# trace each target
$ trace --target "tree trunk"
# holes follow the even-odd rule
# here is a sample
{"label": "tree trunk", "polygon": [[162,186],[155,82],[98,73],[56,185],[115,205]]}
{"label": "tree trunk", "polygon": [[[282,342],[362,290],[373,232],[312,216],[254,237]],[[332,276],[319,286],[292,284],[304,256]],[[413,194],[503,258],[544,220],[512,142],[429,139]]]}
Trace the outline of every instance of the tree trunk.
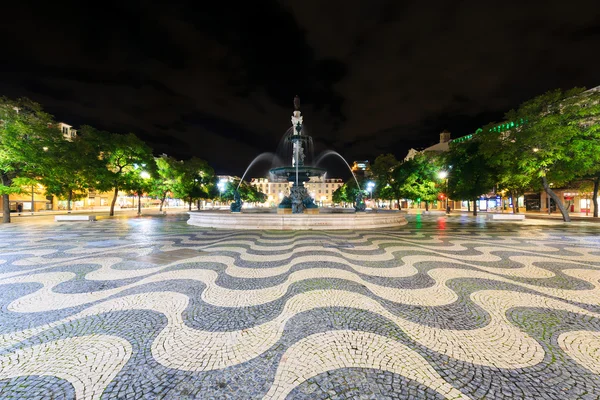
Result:
{"label": "tree trunk", "polygon": [[192,209],[192,199],[190,196],[189,201],[189,211],[193,210]]}
{"label": "tree trunk", "polygon": [[140,192],[136,193],[138,194],[138,216],[142,214],[141,209],[141,199],[142,193]]}
{"label": "tree trunk", "polygon": [[425,210],[428,211],[429,211],[429,202],[427,201],[425,201]]}
{"label": "tree trunk", "polygon": [[401,200],[399,199],[397,199],[398,209],[400,212],[401,208]]}
{"label": "tree trunk", "polygon": [[512,203],[513,213],[516,214],[518,213],[518,197],[515,198],[515,191],[511,191],[509,192],[512,200]]}
{"label": "tree trunk", "polygon": [[[563,203],[550,187],[547,180],[546,176],[542,176],[542,182],[544,189],[548,195],[555,203],[559,209],[565,222],[571,222],[570,216],[569,216],[568,212]],[[549,210],[552,204],[548,204]]]}
{"label": "tree trunk", "polygon": [[[10,211],[9,196],[8,194],[4,194],[2,195],[3,203],[3,218],[2,222],[5,223],[10,223],[11,221]],[[6,174],[2,173],[1,175],[0,173],[0,183],[4,186],[9,187],[12,183],[12,179],[8,176]]]}
{"label": "tree trunk", "polygon": [[118,194],[118,188],[116,185],[114,189],[114,195],[111,204],[109,216],[114,216],[114,209],[116,202]]}
{"label": "tree trunk", "polygon": [[3,203],[3,218],[2,222],[5,223],[9,223],[11,222],[10,211],[9,196],[8,194],[4,194],[2,195]]}
{"label": "tree trunk", "polygon": [[473,201],[473,216],[477,216],[477,199],[476,197]]}
{"label": "tree trunk", "polygon": [[165,192],[162,197],[161,200],[159,210],[159,212],[162,212],[163,210],[163,206],[166,199],[166,192]]}
{"label": "tree trunk", "polygon": [[471,206],[470,208],[471,204],[471,202],[469,199],[467,202],[467,211],[470,212],[471,212]]}
{"label": "tree trunk", "polygon": [[67,207],[68,213],[71,213],[71,209],[72,195],[72,190],[69,190],[68,197],[68,202]]}
{"label": "tree trunk", "polygon": [[600,183],[600,176],[599,176],[594,179],[594,182],[592,198],[592,199],[594,207],[593,213],[593,217],[597,218],[599,214],[598,205],[598,194]]}
{"label": "tree trunk", "polygon": [[200,209],[201,201],[199,198],[197,201],[197,208],[198,212]]}

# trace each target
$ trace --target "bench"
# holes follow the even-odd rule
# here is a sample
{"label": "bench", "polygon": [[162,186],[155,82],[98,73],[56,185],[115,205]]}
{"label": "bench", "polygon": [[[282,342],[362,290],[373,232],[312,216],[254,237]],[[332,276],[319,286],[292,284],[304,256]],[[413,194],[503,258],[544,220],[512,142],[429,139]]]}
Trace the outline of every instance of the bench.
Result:
{"label": "bench", "polygon": [[55,222],[66,221],[96,221],[96,216],[90,215],[58,215],[54,217]]}
{"label": "bench", "polygon": [[508,214],[488,214],[487,217],[488,220],[525,220],[525,215],[523,214],[510,214],[506,213]]}

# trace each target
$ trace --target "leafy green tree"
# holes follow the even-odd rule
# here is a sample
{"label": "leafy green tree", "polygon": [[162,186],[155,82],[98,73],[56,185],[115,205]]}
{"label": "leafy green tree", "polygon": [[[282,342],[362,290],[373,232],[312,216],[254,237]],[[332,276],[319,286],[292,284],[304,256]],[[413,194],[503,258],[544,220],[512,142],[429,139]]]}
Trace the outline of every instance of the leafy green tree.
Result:
{"label": "leafy green tree", "polygon": [[421,201],[425,202],[425,207],[428,212],[429,208],[429,203],[436,200],[441,190],[442,182],[438,175],[443,168],[441,161],[436,157],[424,154],[417,154],[415,157],[400,164],[393,170],[393,176],[396,195],[400,198],[410,199],[414,201]]}
{"label": "leafy green tree", "polygon": [[39,182],[46,188],[46,194],[55,196],[61,199],[67,200],[67,209],[70,213],[72,201],[81,199],[86,195],[87,191],[95,185],[96,177],[93,172],[103,167],[101,160],[99,160],[94,147],[87,139],[86,135],[78,135],[72,141],[64,140],[60,140],[53,143],[51,147],[46,147],[45,150],[47,156],[44,163],[43,172]]}
{"label": "leafy green tree", "polygon": [[371,166],[371,170],[375,183],[373,194],[374,198],[379,198],[387,200],[391,200],[394,199],[393,190],[390,190],[391,184],[393,179],[392,174],[394,169],[400,162],[391,154],[382,154],[377,157]]}
{"label": "leafy green tree", "polygon": [[[246,202],[253,203],[264,203],[267,199],[267,195],[259,191],[253,186],[244,181],[243,180],[238,190],[240,194],[241,199]],[[236,187],[239,182],[240,181],[236,181]]]}
{"label": "leafy green tree", "polygon": [[[471,200],[475,203],[480,195],[488,192],[493,188],[495,177],[494,170],[487,162],[486,158],[481,151],[482,141],[477,137],[467,141],[458,143],[451,143],[450,150],[445,156],[448,167],[448,176],[447,178],[448,190],[447,196],[454,199]],[[473,215],[477,216],[477,208],[473,206]]]}
{"label": "leafy green tree", "polygon": [[495,181],[498,191],[505,190],[509,193],[513,200],[513,213],[519,213],[518,198],[537,186],[534,180],[534,176],[524,169],[519,160],[522,155],[522,151],[514,139],[506,140],[506,135],[511,133],[499,133],[494,128],[498,126],[496,122],[483,127],[482,132],[477,138],[480,142],[479,152],[483,155],[485,161],[493,171],[495,176]]}
{"label": "leafy green tree", "polygon": [[[379,188],[378,191],[378,198],[385,200],[389,200],[390,201],[389,206],[390,209],[392,209],[392,202],[393,200],[397,200],[395,192],[392,186],[391,182],[386,184],[383,188]],[[400,208],[401,203],[398,203],[398,207]]]}
{"label": "leafy green tree", "polygon": [[346,194],[346,187],[347,186],[343,185],[339,187],[332,193],[332,202],[335,203],[340,204],[344,204],[348,203],[348,198]]}
{"label": "leafy green tree", "polygon": [[10,214],[9,195],[22,192],[23,179],[35,179],[42,175],[47,155],[44,149],[51,147],[53,143],[64,140],[52,117],[43,111],[40,105],[26,99],[12,100],[2,97],[0,101],[0,194],[3,200],[3,223],[10,223]]}
{"label": "leafy green tree", "polygon": [[175,196],[183,199],[187,199],[189,204],[189,210],[191,211],[192,204],[194,200],[210,198],[212,192],[211,188],[214,178],[214,170],[210,167],[206,161],[194,157],[178,165],[178,177],[173,187]]}
{"label": "leafy green tree", "polygon": [[134,134],[119,134],[100,131],[88,126],[81,128],[81,134],[85,135],[95,149],[98,159],[102,161],[103,168],[95,171],[96,179],[94,188],[103,191],[113,190],[114,193],[110,208],[110,216],[114,216],[114,210],[119,190],[129,190],[139,184],[140,174],[143,169],[153,165],[154,161],[151,149]]}
{"label": "leafy green tree", "polygon": [[153,184],[158,174],[155,162],[149,162],[148,164],[144,163],[140,165],[134,165],[134,168],[128,174],[127,178],[124,183],[122,189],[130,192],[138,197],[138,215],[141,215],[141,198],[144,193],[150,193],[153,188]]}
{"label": "leafy green tree", "polygon": [[517,162],[521,171],[539,180],[544,190],[557,206],[566,222],[570,221],[568,211],[561,200],[552,189],[550,182],[559,187],[575,180],[600,173],[600,128],[596,122],[600,113],[600,93],[596,91],[583,93],[583,89],[576,88],[569,91],[553,90],[524,103],[515,111],[511,111],[505,116],[509,120],[523,120],[528,122],[518,128],[507,132],[501,137],[505,142],[514,143],[520,152]]}
{"label": "leafy green tree", "polygon": [[248,203],[263,203],[267,200],[268,196],[265,194],[257,190],[257,188],[243,180],[240,185],[240,179],[235,179],[232,181],[227,181],[221,195],[221,199],[227,201],[232,201],[234,198],[234,192],[237,190],[240,195],[241,200]]}
{"label": "leafy green tree", "polygon": [[151,177],[149,192],[150,195],[159,199],[160,203],[159,211],[162,212],[164,204],[168,194],[173,192],[175,189],[175,185],[183,172],[181,166],[182,162],[171,157],[163,156],[155,159],[155,163],[156,173]]}

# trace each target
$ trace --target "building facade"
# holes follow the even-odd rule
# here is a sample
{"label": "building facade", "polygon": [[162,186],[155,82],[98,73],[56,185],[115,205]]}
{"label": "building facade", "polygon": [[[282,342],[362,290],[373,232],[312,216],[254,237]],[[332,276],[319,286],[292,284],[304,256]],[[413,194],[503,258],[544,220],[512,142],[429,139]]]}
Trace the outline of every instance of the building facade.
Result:
{"label": "building facade", "polygon": [[[332,196],[334,191],[344,184],[343,180],[339,178],[327,178],[311,177],[310,181],[306,182],[305,185],[317,205],[322,206],[329,206],[333,205]],[[276,207],[284,197],[289,195],[292,182],[280,181],[273,181],[266,178],[253,178],[250,182],[257,190],[267,195],[267,201],[260,206],[267,207]]]}

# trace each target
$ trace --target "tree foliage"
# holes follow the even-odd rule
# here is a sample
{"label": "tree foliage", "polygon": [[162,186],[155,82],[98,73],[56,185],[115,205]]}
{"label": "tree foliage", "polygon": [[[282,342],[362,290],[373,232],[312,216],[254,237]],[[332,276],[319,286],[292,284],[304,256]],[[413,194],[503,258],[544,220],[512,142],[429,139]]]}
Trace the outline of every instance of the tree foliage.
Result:
{"label": "tree foliage", "polygon": [[3,223],[10,223],[9,195],[23,191],[20,185],[26,180],[36,179],[42,174],[48,154],[43,150],[62,140],[62,135],[52,117],[43,111],[40,105],[27,99],[22,99],[14,101],[3,97],[0,100],[0,194],[3,198]]}
{"label": "tree foliage", "polygon": [[352,178],[348,179],[344,184],[336,189],[332,194],[332,202],[340,204],[354,204],[357,196],[361,191],[363,195],[366,193],[366,185],[367,181],[363,177],[357,176],[356,179]]}
{"label": "tree foliage", "polygon": [[408,199],[419,202],[423,201],[427,211],[429,208],[429,203],[436,200],[441,190],[442,181],[439,177],[439,173],[443,168],[443,164],[437,157],[425,154],[417,154],[415,157],[400,164],[393,170],[393,182],[392,187],[398,197]]}
{"label": "tree foliage", "polygon": [[371,170],[375,182],[375,186],[373,192],[373,197],[388,200],[396,199],[392,187],[393,172],[394,168],[398,166],[399,162],[393,154],[385,154],[379,155],[371,166]]}
{"label": "tree foliage", "polygon": [[159,199],[160,203],[159,211],[163,210],[164,203],[169,193],[173,193],[179,177],[182,162],[167,156],[162,156],[155,159],[155,172],[151,177],[150,186],[148,191],[150,195]]}
{"label": "tree foliage", "polygon": [[[468,141],[459,143],[451,143],[449,152],[445,156],[448,175],[447,179],[448,189],[446,195],[450,198],[476,201],[480,195],[490,192],[494,188],[496,174],[494,169],[488,162],[482,151],[482,142],[478,137]],[[477,216],[477,208],[473,207],[473,214]]]}
{"label": "tree foliage", "polygon": [[517,157],[506,161],[511,171],[517,171],[538,181],[559,208],[565,221],[570,221],[568,211],[551,187],[560,187],[581,178],[592,176],[600,172],[600,127],[597,122],[600,115],[600,93],[593,91],[583,93],[583,89],[576,88],[568,91],[557,90],[551,91],[525,102],[516,110],[512,110],[506,114],[506,119],[527,121],[526,123],[501,135],[502,150]]}
{"label": "tree foliage", "polygon": [[89,126],[84,126],[81,130],[81,134],[95,151],[97,159],[101,161],[101,167],[93,171],[96,177],[95,188],[101,191],[113,190],[114,192],[110,208],[110,215],[113,216],[119,189],[139,191],[141,183],[140,177],[144,168],[149,168],[153,165],[154,161],[151,149],[133,133],[124,134],[111,133],[97,130]]}
{"label": "tree foliage", "polygon": [[214,170],[210,167],[206,161],[195,157],[176,165],[177,178],[173,186],[173,192],[176,197],[188,200],[190,210],[194,200],[211,198],[213,191],[211,188],[214,183]]}

